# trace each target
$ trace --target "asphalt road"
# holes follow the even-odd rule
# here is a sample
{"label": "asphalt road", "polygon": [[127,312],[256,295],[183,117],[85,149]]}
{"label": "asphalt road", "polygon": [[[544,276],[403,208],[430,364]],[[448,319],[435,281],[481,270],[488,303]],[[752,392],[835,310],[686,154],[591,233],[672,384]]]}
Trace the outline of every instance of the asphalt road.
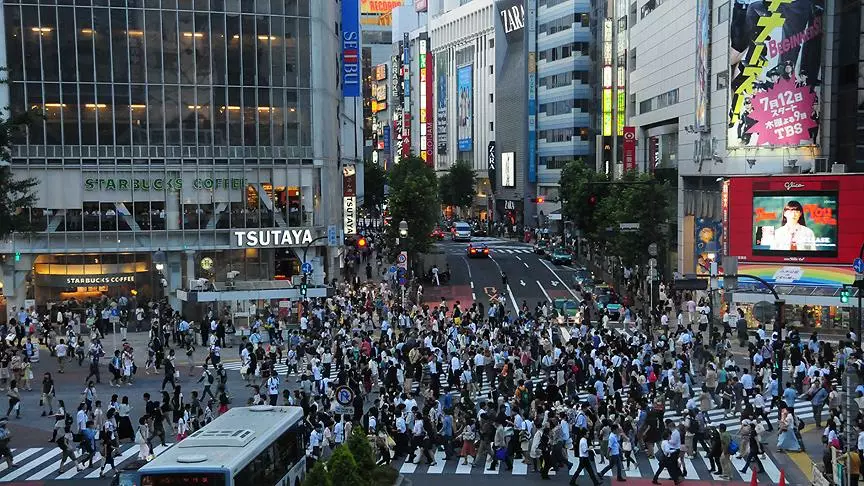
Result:
{"label": "asphalt road", "polygon": [[[447,255],[447,260],[451,270],[452,295],[459,298],[463,308],[467,302],[461,299],[468,297],[467,306],[473,301],[479,301],[487,305],[491,296],[501,292],[505,296],[507,310],[515,311],[525,303],[532,309],[537,303],[562,298],[577,298],[573,286],[573,273],[577,270],[573,266],[555,265],[533,253],[531,245],[512,241],[484,238],[478,238],[474,242],[486,244],[490,250],[490,256],[486,258],[467,258],[468,243],[443,241],[439,244]],[[503,272],[507,275],[508,285],[504,287],[501,276]]]}

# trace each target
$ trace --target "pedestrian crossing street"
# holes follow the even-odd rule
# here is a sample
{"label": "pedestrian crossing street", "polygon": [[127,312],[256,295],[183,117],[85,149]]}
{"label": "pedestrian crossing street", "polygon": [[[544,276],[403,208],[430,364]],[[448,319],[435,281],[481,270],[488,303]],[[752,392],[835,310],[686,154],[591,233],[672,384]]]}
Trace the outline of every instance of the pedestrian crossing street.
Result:
{"label": "pedestrian crossing street", "polygon": [[[500,463],[496,469],[490,469],[492,462],[491,458],[487,457],[483,466],[472,467],[472,460],[468,458],[468,464],[464,464],[461,458],[446,459],[443,451],[437,451],[435,455],[436,465],[432,466],[426,464],[425,460],[417,459],[422,464],[402,462],[392,464],[400,473],[408,476],[415,475],[444,475],[448,474],[465,475],[502,476],[506,477],[527,476],[539,477],[539,473],[533,471],[533,467],[520,459],[514,460],[512,470],[507,470],[505,463]],[[683,477],[688,480],[724,481],[720,476],[709,471],[710,461],[700,448],[700,454],[693,458],[683,457],[687,475]],[[660,466],[656,459],[647,457],[642,451],[633,455],[634,461],[627,468],[626,460],[623,466],[623,475],[627,478],[652,478]],[[765,472],[757,476],[760,485],[775,485],[779,483],[780,469],[769,452],[761,460]],[[744,460],[733,456],[731,460],[735,470],[730,473],[732,481],[751,481],[752,469],[748,468],[744,474],[740,472],[744,467]],[[568,460],[571,464],[570,470],[566,470],[562,468],[555,471],[550,470],[549,475],[565,475],[572,476],[576,471],[578,462],[571,447],[568,451]],[[608,460],[601,463],[599,454],[595,454],[595,473],[599,473],[608,464]],[[603,476],[615,478],[616,471],[614,467]],[[659,479],[671,479],[667,470],[660,473]],[[582,472],[580,477],[586,477],[588,473]]]}
{"label": "pedestrian crossing street", "polygon": [[[59,472],[61,452],[57,446],[49,447],[24,448],[12,449],[14,462],[18,467],[10,469],[4,461],[0,466],[0,484],[15,481],[37,481],[87,479],[98,479],[100,462],[94,461],[94,468],[79,470],[68,461],[64,465],[64,472]],[[137,460],[139,451],[139,444],[122,444],[119,449],[120,454],[114,458],[117,470],[121,470],[124,465]],[[156,456],[160,454],[172,446],[170,444],[166,446],[156,446],[154,452]],[[111,478],[116,471],[105,468],[105,476]],[[80,450],[76,454],[76,458],[80,458]]]}

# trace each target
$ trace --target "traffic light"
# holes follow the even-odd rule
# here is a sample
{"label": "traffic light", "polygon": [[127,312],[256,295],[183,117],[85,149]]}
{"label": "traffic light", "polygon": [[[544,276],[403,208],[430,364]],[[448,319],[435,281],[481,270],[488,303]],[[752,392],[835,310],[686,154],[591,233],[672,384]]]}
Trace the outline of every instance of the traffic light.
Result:
{"label": "traffic light", "polygon": [[592,207],[596,206],[598,202],[598,198],[596,194],[591,194],[588,198],[587,204],[591,207]]}
{"label": "traffic light", "polygon": [[15,261],[18,262],[21,260],[21,254],[20,252],[16,252],[15,255]]}
{"label": "traffic light", "polygon": [[841,290],[840,299],[841,303],[848,303],[849,301],[850,296],[850,292],[849,288],[844,286]]}
{"label": "traffic light", "polygon": [[300,287],[300,291],[301,297],[305,298],[307,294],[307,275],[303,274],[301,281]]}
{"label": "traffic light", "polygon": [[367,242],[366,238],[361,236],[356,240],[356,244],[357,248],[362,249],[366,247],[368,243]]}
{"label": "traffic light", "polygon": [[544,203],[545,199],[544,197],[538,197],[534,199],[534,201],[535,203],[540,204]]}

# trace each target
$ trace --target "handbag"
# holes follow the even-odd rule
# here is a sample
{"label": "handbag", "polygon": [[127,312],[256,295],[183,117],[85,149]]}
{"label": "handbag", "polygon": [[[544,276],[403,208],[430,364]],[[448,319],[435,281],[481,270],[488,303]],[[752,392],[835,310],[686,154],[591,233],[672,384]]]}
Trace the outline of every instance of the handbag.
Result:
{"label": "handbag", "polygon": [[499,461],[505,461],[507,456],[507,453],[506,448],[501,447],[501,448],[496,449],[495,454],[495,459]]}

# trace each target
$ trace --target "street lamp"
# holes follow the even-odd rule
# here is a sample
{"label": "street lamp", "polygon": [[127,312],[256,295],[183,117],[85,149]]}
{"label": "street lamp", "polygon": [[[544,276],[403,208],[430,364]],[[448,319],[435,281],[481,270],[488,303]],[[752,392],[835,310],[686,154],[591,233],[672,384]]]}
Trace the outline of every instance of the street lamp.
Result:
{"label": "street lamp", "polygon": [[[404,220],[399,221],[398,229],[400,238],[407,238],[408,234],[408,223]],[[405,284],[402,285],[402,303],[403,313],[406,306],[406,298],[407,276],[407,261],[406,264],[405,273],[406,277]],[[399,245],[399,241],[397,238],[397,245]]]}

